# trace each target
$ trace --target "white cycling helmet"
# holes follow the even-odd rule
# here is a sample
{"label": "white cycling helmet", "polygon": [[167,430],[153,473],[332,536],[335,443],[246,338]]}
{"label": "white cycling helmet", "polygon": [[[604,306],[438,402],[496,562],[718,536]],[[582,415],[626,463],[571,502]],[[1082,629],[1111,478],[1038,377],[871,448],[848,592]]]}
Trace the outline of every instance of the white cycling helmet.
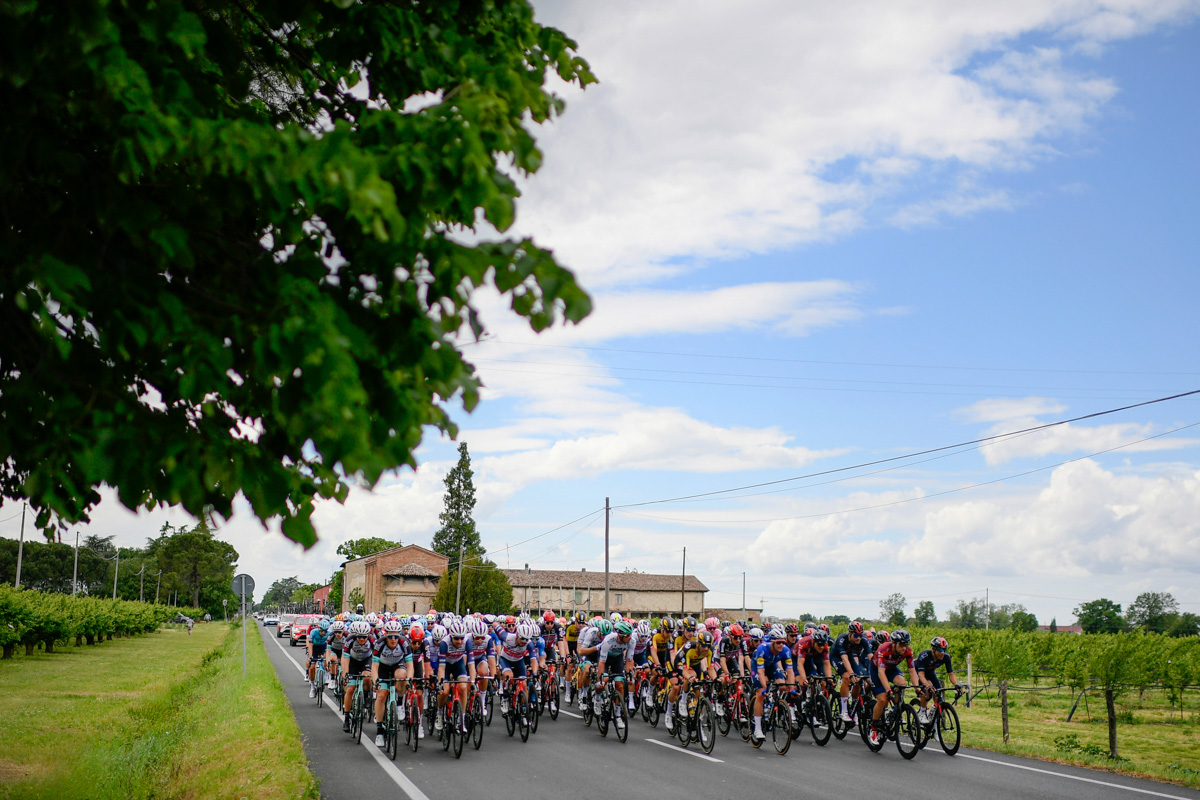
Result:
{"label": "white cycling helmet", "polygon": [[488,624],[482,619],[473,617],[471,625],[471,631],[473,636],[478,637],[486,637],[488,634]]}
{"label": "white cycling helmet", "polygon": [[373,627],[378,621],[378,616],[373,612],[366,614],[365,621]]}
{"label": "white cycling helmet", "polygon": [[495,615],[489,614],[485,614],[483,617],[483,622],[488,625],[490,625],[494,623],[496,619]]}
{"label": "white cycling helmet", "polygon": [[396,620],[389,620],[384,625],[384,629],[385,633],[399,635],[402,631],[402,626],[400,622]]}
{"label": "white cycling helmet", "polygon": [[330,629],[333,634],[345,632],[345,623],[340,620],[335,620],[331,625]]}
{"label": "white cycling helmet", "polygon": [[450,636],[455,637],[464,637],[468,634],[466,623],[460,619],[456,619],[451,621],[447,629]]}
{"label": "white cycling helmet", "polygon": [[637,624],[636,632],[640,639],[648,638],[651,631],[649,621],[642,621]]}
{"label": "white cycling helmet", "polygon": [[352,637],[369,636],[371,635],[371,626],[364,621],[356,621],[351,624],[349,632]]}
{"label": "white cycling helmet", "polygon": [[434,624],[431,630],[431,635],[433,636],[434,640],[439,642],[446,637],[447,633],[446,627],[440,624]]}
{"label": "white cycling helmet", "polygon": [[770,629],[769,634],[769,638],[774,639],[783,639],[787,637],[783,626],[779,624],[773,624]]}
{"label": "white cycling helmet", "polygon": [[610,620],[615,624],[623,620],[623,618],[620,612],[614,611],[610,613]]}

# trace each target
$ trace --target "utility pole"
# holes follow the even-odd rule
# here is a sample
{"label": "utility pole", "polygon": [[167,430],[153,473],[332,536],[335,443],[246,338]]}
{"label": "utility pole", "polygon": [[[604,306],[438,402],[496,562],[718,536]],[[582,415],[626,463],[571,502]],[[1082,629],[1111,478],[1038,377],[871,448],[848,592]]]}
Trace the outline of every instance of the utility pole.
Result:
{"label": "utility pole", "polygon": [[685,597],[686,575],[686,546],[683,549],[683,554],[681,576],[681,615],[686,616],[686,602]]}
{"label": "utility pole", "polygon": [[114,577],[113,600],[116,600],[117,596],[117,580],[119,572],[119,545],[116,551],[116,557],[114,573]]}
{"label": "utility pole", "polygon": [[20,584],[23,554],[23,540],[25,521],[25,514],[27,506],[27,500],[23,505],[21,517],[21,523],[19,543],[15,582],[15,588],[20,588]]}
{"label": "utility pole", "polygon": [[985,586],[985,630],[990,630],[990,589]]}
{"label": "utility pole", "polygon": [[77,531],[74,559],[73,586],[72,597],[76,596],[77,592],[78,584],[77,578],[78,570],[79,540],[79,536],[80,534],[78,526]]}
{"label": "utility pole", "polygon": [[465,536],[463,537],[460,530],[459,560],[458,565],[457,584],[455,606],[455,614],[459,615],[459,610],[461,595],[462,574],[464,570],[463,557]]}
{"label": "utility pole", "polygon": [[746,617],[746,573],[747,572],[743,571],[743,584],[742,601],[741,620],[745,621]]}
{"label": "utility pole", "polygon": [[144,575],[145,565],[144,562],[139,573],[140,580],[139,595],[139,602],[143,602],[144,598]]}
{"label": "utility pole", "polygon": [[609,555],[609,523],[610,509],[609,498],[606,496],[605,511],[605,617],[608,618],[610,611],[610,578]]}

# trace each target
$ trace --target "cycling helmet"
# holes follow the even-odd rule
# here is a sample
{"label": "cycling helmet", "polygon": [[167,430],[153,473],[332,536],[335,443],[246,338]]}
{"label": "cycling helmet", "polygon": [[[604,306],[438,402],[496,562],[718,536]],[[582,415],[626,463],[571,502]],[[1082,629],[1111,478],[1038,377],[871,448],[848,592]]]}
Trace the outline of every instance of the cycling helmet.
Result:
{"label": "cycling helmet", "polygon": [[435,640],[439,642],[445,638],[448,633],[446,627],[440,624],[434,624],[431,629],[431,633]]}
{"label": "cycling helmet", "polygon": [[714,642],[714,638],[711,632],[707,630],[703,630],[698,633],[697,637],[700,647],[705,648],[711,648]]}
{"label": "cycling helmet", "polygon": [[634,630],[633,626],[629,623],[623,620],[615,624],[614,628],[615,632],[619,635],[629,636],[633,634]]}
{"label": "cycling helmet", "polygon": [[601,619],[596,622],[596,626],[602,636],[606,636],[612,632],[612,623],[606,619]]}
{"label": "cycling helmet", "polygon": [[864,627],[860,621],[849,621],[847,628],[848,633],[852,635],[856,635],[860,637],[864,634]]}
{"label": "cycling helmet", "polygon": [[483,617],[483,623],[490,625],[496,621],[496,616],[491,614],[484,614]]}
{"label": "cycling helmet", "polygon": [[736,623],[733,624],[728,627],[728,635],[732,637],[741,637],[744,633],[742,626]]}
{"label": "cycling helmet", "polygon": [[548,623],[554,623],[556,619],[555,612],[547,610],[542,616],[543,620]]}
{"label": "cycling helmet", "polygon": [[355,608],[356,613],[361,614],[364,612],[364,604],[360,602],[356,606],[356,610]]}
{"label": "cycling helmet", "polygon": [[345,624],[342,620],[337,620],[332,623],[330,627],[331,632],[335,634],[339,633],[343,633],[345,630]]}
{"label": "cycling helmet", "polygon": [[378,622],[378,616],[373,612],[366,614],[365,621],[369,624],[373,626]]}
{"label": "cycling helmet", "polygon": [[637,624],[636,632],[640,639],[648,638],[651,634],[651,629],[648,621],[642,621]]}
{"label": "cycling helmet", "polygon": [[329,620],[325,619],[321,619],[318,625],[319,629],[324,632],[328,632],[331,628],[331,624]]}
{"label": "cycling helmet", "polygon": [[795,623],[787,623],[784,627],[785,634],[790,636],[791,635],[799,635],[800,631],[799,626]]}
{"label": "cycling helmet", "polygon": [[509,616],[504,617],[503,624],[508,625],[515,625],[517,622],[517,618],[511,615],[507,615]]}
{"label": "cycling helmet", "polygon": [[911,636],[905,629],[898,629],[890,633],[890,640],[894,643],[902,645],[908,645],[911,641]]}
{"label": "cycling helmet", "polygon": [[371,628],[365,621],[356,621],[351,624],[350,629],[350,635],[353,637],[366,637],[371,635]]}
{"label": "cycling helmet", "polygon": [[384,630],[387,635],[399,635],[402,631],[402,624],[397,620],[388,620],[384,626]]}
{"label": "cycling helmet", "polygon": [[409,630],[408,634],[410,641],[414,644],[420,643],[424,640],[425,630],[419,625],[413,625]]}
{"label": "cycling helmet", "polygon": [[669,632],[673,630],[675,626],[675,621],[669,616],[665,616],[660,619],[659,627],[664,631]]}
{"label": "cycling helmet", "polygon": [[775,639],[783,639],[786,635],[783,626],[778,624],[773,624],[769,631],[768,638]]}
{"label": "cycling helmet", "polygon": [[804,623],[803,631],[803,635],[807,636],[809,631],[818,627],[816,623],[812,621],[808,621]]}
{"label": "cycling helmet", "polygon": [[829,625],[825,623],[821,623],[818,627],[827,634],[830,633],[830,629]]}
{"label": "cycling helmet", "polygon": [[939,652],[946,652],[948,648],[948,642],[944,637],[938,636],[934,636],[930,643],[932,649]]}
{"label": "cycling helmet", "polygon": [[811,637],[813,643],[819,645],[829,645],[831,642],[831,637],[829,633],[819,629],[814,631]]}
{"label": "cycling helmet", "polygon": [[486,637],[489,632],[489,625],[482,619],[477,619],[474,620],[471,630],[474,637]]}
{"label": "cycling helmet", "polygon": [[710,617],[705,620],[705,627],[710,631],[717,630],[720,626],[720,620],[715,617]]}
{"label": "cycling helmet", "polygon": [[451,637],[465,637],[467,634],[467,627],[465,622],[456,618],[447,627],[448,632]]}
{"label": "cycling helmet", "polygon": [[684,629],[688,631],[695,631],[697,628],[697,622],[695,618],[691,616],[687,616],[682,620],[681,624]]}
{"label": "cycling helmet", "polygon": [[880,643],[887,641],[890,637],[890,633],[886,630],[881,629],[875,633],[873,641]]}
{"label": "cycling helmet", "polygon": [[749,632],[749,635],[752,640],[760,640],[764,637],[764,633],[761,628],[757,627],[752,627]]}

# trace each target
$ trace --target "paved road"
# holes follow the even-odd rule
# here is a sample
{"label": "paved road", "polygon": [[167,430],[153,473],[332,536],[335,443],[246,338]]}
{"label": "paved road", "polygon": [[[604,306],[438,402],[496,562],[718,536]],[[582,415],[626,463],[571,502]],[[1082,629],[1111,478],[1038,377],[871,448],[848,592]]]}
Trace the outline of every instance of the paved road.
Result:
{"label": "paved road", "polygon": [[368,726],[359,745],[341,731],[340,711],[309,700],[303,668],[303,652],[259,626],[304,737],[304,747],[314,774],[321,779],[321,795],[329,800],[363,800],[399,790],[413,800],[429,800],[500,793],[535,800],[560,797],[570,786],[611,784],[615,792],[666,800],[811,795],[860,797],[885,796],[892,800],[927,800],[932,795],[948,793],[974,800],[1074,800],[1134,800],[1151,797],[1200,800],[1200,792],[1166,784],[967,749],[951,759],[933,744],[910,762],[904,761],[891,743],[878,754],[869,753],[856,733],[821,749],[804,734],[784,757],[775,755],[768,742],[757,752],[735,735],[719,738],[711,758],[679,747],[662,731],[635,720],[627,744],[621,744],[610,731],[607,740],[565,710],[555,722],[544,716],[538,732],[526,743],[506,735],[499,714],[485,732],[482,748],[476,752],[468,744],[458,762],[430,736],[416,754],[403,749],[393,763],[373,743],[373,724]]}

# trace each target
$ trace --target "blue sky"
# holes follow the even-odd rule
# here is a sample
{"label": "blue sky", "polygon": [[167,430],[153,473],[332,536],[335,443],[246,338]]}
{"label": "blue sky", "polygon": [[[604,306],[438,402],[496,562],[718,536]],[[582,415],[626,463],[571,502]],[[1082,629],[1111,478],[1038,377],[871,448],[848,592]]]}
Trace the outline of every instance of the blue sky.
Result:
{"label": "blue sky", "polygon": [[[535,337],[486,293],[477,299],[494,340],[469,347],[489,388],[474,415],[456,414],[477,465],[478,524],[498,563],[560,569],[602,568],[602,520],[597,516],[507,551],[507,546],[594,511],[610,496],[615,506],[786,478],[973,439],[1200,387],[1196,201],[1200,41],[1196,3],[928,4],[863,10],[786,4],[538,4],[539,17],[575,35],[602,83],[568,95],[568,114],[540,134],[547,166],[526,183],[517,228],[552,246],[594,294],[598,310],[584,325]],[[886,594],[933,598],[940,616],[961,596],[1023,603],[1043,620],[1067,622],[1077,601],[1105,596],[1126,604],[1142,590],[1170,590],[1188,610],[1200,611],[1200,427],[1139,442],[1200,420],[1200,400],[1190,397],[854,480],[741,498],[618,509],[612,514],[613,568],[675,571],[684,546],[714,605],[738,605],[742,570],[770,614],[839,613],[872,617]],[[240,517],[223,532],[256,566],[260,587],[291,573],[314,580],[330,574],[337,541],[379,534],[427,545],[455,444],[431,437],[421,449],[421,468],[317,513],[323,542],[307,554]],[[133,545],[161,525],[162,513],[133,517],[106,500],[91,527]],[[939,497],[917,498],[1038,469],[1042,471]]]}

